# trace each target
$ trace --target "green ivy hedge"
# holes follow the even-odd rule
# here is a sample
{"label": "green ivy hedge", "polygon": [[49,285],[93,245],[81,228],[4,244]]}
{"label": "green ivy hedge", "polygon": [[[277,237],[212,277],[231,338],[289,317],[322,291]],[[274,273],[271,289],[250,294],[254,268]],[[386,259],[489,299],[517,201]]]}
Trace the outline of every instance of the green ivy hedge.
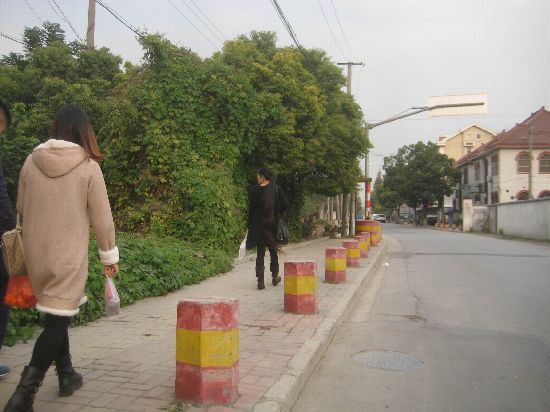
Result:
{"label": "green ivy hedge", "polygon": [[[195,284],[206,278],[230,270],[232,266],[233,256],[218,248],[207,248],[174,238],[166,237],[143,236],[132,234],[118,234],[117,241],[121,257],[119,274],[115,280],[121,299],[121,306],[125,306],[147,297],[160,296],[179,289],[184,285]],[[73,318],[73,325],[80,325],[104,316],[104,282],[103,267],[99,261],[96,242],[92,239],[89,250],[90,264],[87,290],[88,302],[82,306],[79,314]],[[42,322],[44,316],[35,310],[12,309],[5,345],[11,346],[19,341],[24,341],[32,337],[36,326]]]}

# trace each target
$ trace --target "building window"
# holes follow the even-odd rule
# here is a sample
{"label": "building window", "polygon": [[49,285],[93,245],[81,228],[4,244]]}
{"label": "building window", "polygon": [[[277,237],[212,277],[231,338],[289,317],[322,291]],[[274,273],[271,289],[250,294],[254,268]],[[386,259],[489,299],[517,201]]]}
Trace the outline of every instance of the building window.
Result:
{"label": "building window", "polygon": [[463,183],[466,184],[468,183],[468,167],[466,166],[463,170]]}
{"label": "building window", "polygon": [[538,198],[545,198],[550,197],[550,190],[544,190],[539,193]]}
{"label": "building window", "polygon": [[499,192],[497,191],[493,191],[491,194],[491,202],[492,204],[499,203]]}
{"label": "building window", "polygon": [[481,166],[480,161],[478,161],[474,163],[474,177],[475,181],[479,181],[480,179],[480,172]]}
{"label": "building window", "polygon": [[529,173],[529,163],[530,165],[529,157],[529,153],[527,152],[521,152],[516,156],[517,166],[517,173]]}
{"label": "building window", "polygon": [[491,156],[491,175],[493,176],[497,176],[499,173],[499,160],[498,153],[496,153]]}
{"label": "building window", "polygon": [[550,173],[550,152],[543,152],[539,157],[539,173]]}
{"label": "building window", "polygon": [[467,154],[471,153],[472,148],[471,146],[467,146],[466,149]]}
{"label": "building window", "polygon": [[477,140],[481,139],[481,135],[478,133],[477,135],[476,133],[476,138]]}
{"label": "building window", "polygon": [[522,190],[516,194],[516,199],[519,200],[528,200],[529,198],[529,194],[527,190]]}

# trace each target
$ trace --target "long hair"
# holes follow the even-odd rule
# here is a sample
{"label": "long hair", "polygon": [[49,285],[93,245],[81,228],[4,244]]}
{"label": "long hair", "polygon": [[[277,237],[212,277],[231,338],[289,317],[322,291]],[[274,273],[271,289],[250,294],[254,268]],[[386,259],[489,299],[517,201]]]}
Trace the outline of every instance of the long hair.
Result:
{"label": "long hair", "polygon": [[52,127],[52,137],[57,139],[64,140],[78,144],[84,149],[88,157],[96,161],[104,160],[104,156],[101,152],[99,147],[89,119],[85,111],[81,108],[71,103],[60,108],[55,115]]}

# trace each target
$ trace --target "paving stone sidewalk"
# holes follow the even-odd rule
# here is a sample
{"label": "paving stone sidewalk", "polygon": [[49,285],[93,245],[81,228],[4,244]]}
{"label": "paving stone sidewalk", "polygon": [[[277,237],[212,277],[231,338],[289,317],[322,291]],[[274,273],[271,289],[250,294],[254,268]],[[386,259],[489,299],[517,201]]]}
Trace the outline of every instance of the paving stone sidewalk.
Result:
{"label": "paving stone sidewalk", "polygon": [[[84,375],[84,386],[71,397],[59,398],[55,371],[51,368],[36,398],[35,412],[165,411],[267,411],[287,409],[309,376],[306,370],[312,371],[321,354],[320,345],[327,345],[346,310],[350,309],[355,297],[370,276],[369,272],[382,257],[384,246],[372,247],[368,259],[362,259],[361,268],[348,268],[346,283],[337,285],[324,283],[324,252],[327,247],[341,246],[341,240],[324,240],[294,245],[280,258],[281,272],[285,260],[304,259],[317,261],[319,313],[315,315],[296,315],[283,312],[284,283],[274,287],[267,281],[265,290],[257,291],[253,257],[247,257],[230,272],[206,280],[197,285],[187,286],[164,297],[150,298],[121,309],[120,315],[98,320],[87,325],[69,329],[74,367]],[[176,309],[179,301],[186,298],[212,296],[238,298],[240,302],[240,332],[239,397],[235,404],[228,407],[214,406],[204,407],[179,404],[174,401]],[[11,347],[4,347],[0,353],[0,362],[12,368],[10,376],[0,381],[0,407],[4,405],[15,388],[24,365],[30,361],[34,340]]]}

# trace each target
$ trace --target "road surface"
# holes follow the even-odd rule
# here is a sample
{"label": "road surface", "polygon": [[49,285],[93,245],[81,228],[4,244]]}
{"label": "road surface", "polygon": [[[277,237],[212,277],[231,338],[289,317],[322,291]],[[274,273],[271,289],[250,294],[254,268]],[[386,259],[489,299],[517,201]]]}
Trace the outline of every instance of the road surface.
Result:
{"label": "road surface", "polygon": [[550,244],[500,239],[485,235],[451,232],[389,224],[383,224],[384,241],[388,243],[388,267],[384,267],[371,279],[366,291],[348,319],[336,335],[326,355],[305,388],[294,408],[294,412],[397,411],[481,411],[485,412],[550,411]]}

